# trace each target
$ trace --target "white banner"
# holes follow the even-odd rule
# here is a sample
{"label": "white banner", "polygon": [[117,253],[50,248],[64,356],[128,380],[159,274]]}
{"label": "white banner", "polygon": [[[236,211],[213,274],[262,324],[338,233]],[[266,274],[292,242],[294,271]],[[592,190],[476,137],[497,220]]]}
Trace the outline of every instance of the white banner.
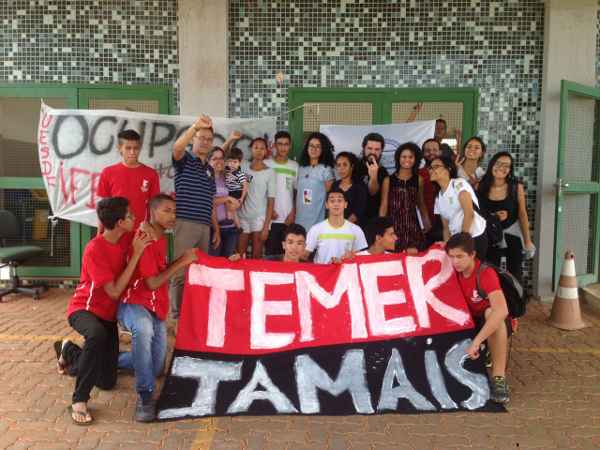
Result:
{"label": "white banner", "polygon": [[[96,191],[102,169],[121,160],[117,147],[117,134],[124,129],[135,129],[142,137],[141,162],[158,170],[162,192],[172,193],[174,189],[174,171],[172,167],[172,150],[175,140],[195,121],[197,117],[152,114],[115,110],[58,110],[42,104],[38,129],[38,148],[42,175],[54,216],[92,226],[98,225],[95,210],[97,200]],[[276,130],[276,118],[270,117],[258,119],[239,119],[213,118],[215,133],[215,145],[221,145],[232,130],[239,130],[243,138],[236,144],[247,153],[250,140],[255,137],[265,137],[270,143]]]}
{"label": "white banner", "polygon": [[421,146],[425,140],[433,138],[435,129],[435,120],[429,121],[421,121],[395,124],[375,125],[320,125],[320,131],[329,137],[335,148],[336,153],[343,151],[349,151],[355,154],[360,158],[362,154],[362,139],[369,133],[379,133],[384,137],[385,145],[381,161],[383,166],[391,173],[395,171],[394,153],[400,144],[411,141]]}

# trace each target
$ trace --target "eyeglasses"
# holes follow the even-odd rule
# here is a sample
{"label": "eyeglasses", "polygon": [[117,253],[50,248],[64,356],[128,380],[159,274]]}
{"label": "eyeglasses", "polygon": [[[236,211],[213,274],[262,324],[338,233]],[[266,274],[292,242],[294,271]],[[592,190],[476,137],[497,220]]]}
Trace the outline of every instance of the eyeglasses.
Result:
{"label": "eyeglasses", "polygon": [[505,163],[497,162],[493,165],[496,167],[502,169],[509,169],[511,168],[511,164],[509,163]]}
{"label": "eyeglasses", "polygon": [[313,149],[321,149],[321,146],[320,145],[316,145],[310,144],[309,143],[308,148]]}
{"label": "eyeglasses", "polygon": [[429,166],[428,170],[430,171],[434,171],[440,168],[446,167],[443,165],[432,165],[430,166]]}

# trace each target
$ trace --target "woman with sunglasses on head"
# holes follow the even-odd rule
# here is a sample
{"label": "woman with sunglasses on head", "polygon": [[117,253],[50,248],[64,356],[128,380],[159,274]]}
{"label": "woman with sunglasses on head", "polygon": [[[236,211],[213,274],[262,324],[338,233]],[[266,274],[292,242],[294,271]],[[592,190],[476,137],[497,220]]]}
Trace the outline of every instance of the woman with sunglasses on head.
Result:
{"label": "woman with sunglasses on head", "polygon": [[466,180],[457,177],[457,169],[449,155],[443,155],[430,162],[429,168],[431,181],[437,183],[440,189],[435,201],[434,213],[441,216],[443,227],[443,241],[447,241],[452,235],[462,232],[468,232],[474,238],[477,257],[481,260],[486,259],[488,247],[488,240],[486,232],[486,221],[476,210],[479,206],[477,197],[472,187]]}
{"label": "woman with sunglasses on head", "polygon": [[522,283],[522,265],[524,252],[528,257],[534,257],[535,247],[531,239],[527,212],[524,186],[514,177],[514,162],[511,154],[507,152],[499,152],[493,156],[484,175],[479,184],[478,195],[482,211],[498,216],[504,232],[504,242],[489,249],[488,260],[499,267],[502,256],[506,256],[508,271]]}

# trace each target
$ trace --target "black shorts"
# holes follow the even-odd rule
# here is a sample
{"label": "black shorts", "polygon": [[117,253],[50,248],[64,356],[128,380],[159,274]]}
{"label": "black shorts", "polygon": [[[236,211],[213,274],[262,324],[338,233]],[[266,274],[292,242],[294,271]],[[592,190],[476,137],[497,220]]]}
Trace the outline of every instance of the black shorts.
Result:
{"label": "black shorts", "polygon": [[241,199],[243,191],[241,190],[235,190],[233,191],[229,191],[228,194],[229,196],[237,199]]}
{"label": "black shorts", "polygon": [[[485,323],[485,317],[486,316],[482,315],[477,317],[473,317],[473,318],[475,325],[475,335],[480,332]],[[507,337],[509,337],[513,334],[512,319],[510,316],[507,316],[504,322],[507,330]]]}

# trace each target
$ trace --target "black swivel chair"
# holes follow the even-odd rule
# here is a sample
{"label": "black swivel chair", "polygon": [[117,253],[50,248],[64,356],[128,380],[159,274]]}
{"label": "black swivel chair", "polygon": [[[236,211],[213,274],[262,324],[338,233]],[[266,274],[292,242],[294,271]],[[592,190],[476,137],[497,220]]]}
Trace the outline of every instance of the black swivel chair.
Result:
{"label": "black swivel chair", "polygon": [[21,236],[21,232],[18,220],[12,212],[5,210],[0,210],[0,269],[8,266],[10,275],[8,288],[0,289],[0,303],[4,296],[13,293],[21,293],[32,296],[36,301],[47,288],[42,285],[23,286],[20,282],[19,278],[16,273],[16,267],[20,264],[36,256],[43,254],[45,250],[40,247],[31,245],[5,246],[7,239],[17,239]]}

